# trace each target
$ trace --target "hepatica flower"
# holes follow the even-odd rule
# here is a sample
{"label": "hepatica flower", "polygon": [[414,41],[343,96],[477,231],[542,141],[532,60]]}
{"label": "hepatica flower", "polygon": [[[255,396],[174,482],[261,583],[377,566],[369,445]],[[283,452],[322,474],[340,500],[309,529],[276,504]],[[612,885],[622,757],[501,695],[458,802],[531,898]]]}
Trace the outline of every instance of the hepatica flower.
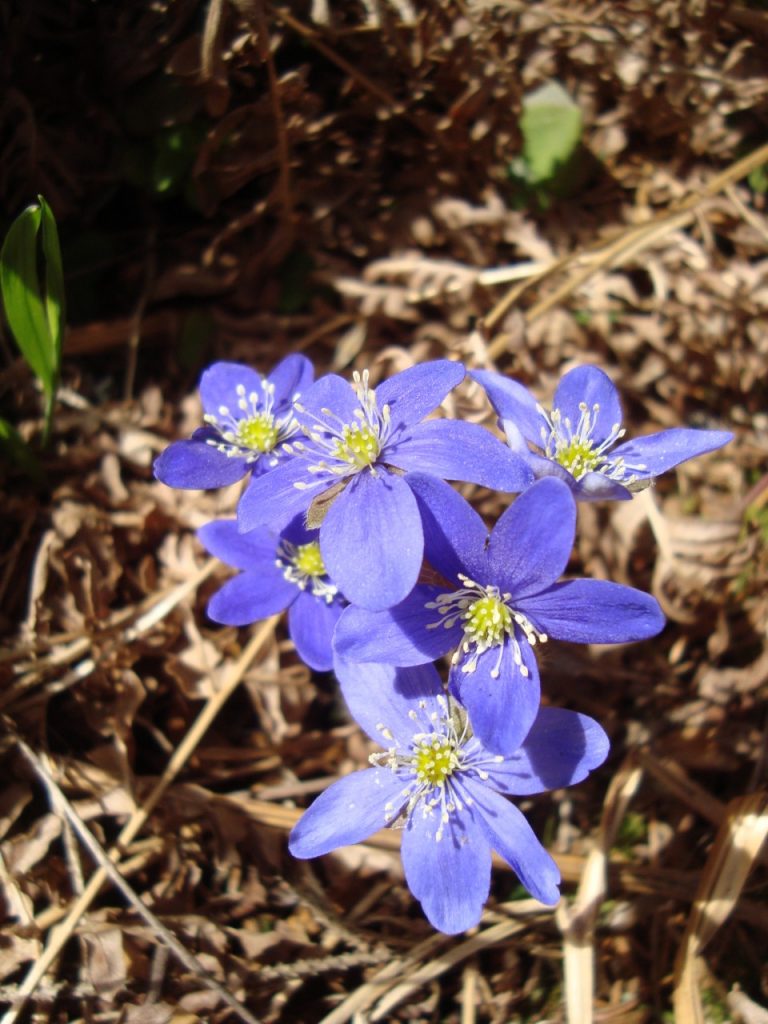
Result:
{"label": "hepatica flower", "polygon": [[157,459],[154,466],[155,476],[165,484],[176,488],[205,489],[226,486],[240,479],[250,472],[257,475],[276,467],[285,454],[285,445],[299,430],[293,414],[293,402],[313,381],[313,368],[308,359],[300,354],[292,354],[283,359],[267,377],[244,365],[227,362],[216,362],[203,373],[200,384],[205,426],[197,429],[190,439],[172,443]]}
{"label": "hepatica flower", "polygon": [[414,472],[473,482],[504,491],[520,491],[534,479],[531,471],[522,459],[482,427],[472,423],[443,419],[423,420],[466,375],[463,365],[442,359],[407,369],[371,389],[367,372],[356,374],[352,384],[333,374],[316,381],[296,406],[296,416],[305,437],[286,446],[294,457],[250,484],[238,506],[238,523],[244,532],[265,524],[278,529],[296,514],[308,514],[308,526],[320,525],[320,546],[327,569],[349,600],[368,608],[386,608],[405,598],[416,582],[423,557],[424,537],[419,508],[409,482]]}
{"label": "hepatica flower", "polygon": [[385,825],[402,828],[402,859],[407,884],[434,928],[452,935],[478,924],[490,889],[491,851],[495,850],[509,863],[532,895],[549,906],[558,902],[560,877],[557,867],[520,812],[506,796],[527,796],[579,782],[608,755],[609,741],[600,726],[587,716],[559,709],[541,708],[526,738],[506,758],[490,752],[473,733],[464,710],[445,694],[433,665],[407,669],[337,663],[337,674],[352,714],[367,734],[386,749],[371,756],[371,767],[346,776],[325,790],[293,828],[288,849],[299,858],[317,857],[341,846],[360,842]]}
{"label": "hepatica flower", "polygon": [[481,518],[457,492],[441,481],[414,473],[410,483],[421,508],[426,540],[425,554],[435,580],[419,583],[405,600],[390,609],[375,611],[350,606],[340,618],[333,642],[338,655],[346,660],[408,666],[426,663],[451,652],[450,689],[468,711],[477,738],[492,752],[508,755],[519,747],[539,711],[540,685],[535,648],[551,638],[586,643],[611,643],[645,639],[661,631],[665,620],[654,597],[613,582],[580,579],[557,582],[566,568],[574,540],[576,507],[568,487],[557,479],[538,480],[504,512],[489,535]]}
{"label": "hepatica flower", "polygon": [[204,525],[197,534],[208,552],[241,572],[221,587],[208,604],[208,614],[215,622],[237,626],[247,625],[288,608],[288,631],[300,657],[313,669],[328,672],[332,667],[331,637],[345,602],[327,574],[320,552],[316,531],[307,531],[299,520],[292,522],[279,536],[262,527],[245,535],[239,533],[235,520],[217,520]]}
{"label": "hepatica flower", "polygon": [[675,428],[623,442],[622,413],[617,390],[606,373],[594,366],[582,366],[569,371],[562,378],[555,392],[551,411],[547,412],[520,383],[490,371],[474,371],[470,374],[484,389],[502,422],[510,447],[526,459],[536,477],[555,476],[567,483],[577,500],[628,499],[656,476],[695,456],[717,449],[732,439],[733,434],[723,431]]}

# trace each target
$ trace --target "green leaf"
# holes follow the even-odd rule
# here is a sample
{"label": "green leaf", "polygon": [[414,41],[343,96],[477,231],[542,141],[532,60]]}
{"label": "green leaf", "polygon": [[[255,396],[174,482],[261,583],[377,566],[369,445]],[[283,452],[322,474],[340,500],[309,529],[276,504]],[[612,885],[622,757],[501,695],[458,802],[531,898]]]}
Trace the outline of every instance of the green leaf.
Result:
{"label": "green leaf", "polygon": [[299,247],[290,252],[284,261],[280,269],[280,291],[278,306],[280,313],[288,315],[298,313],[306,308],[311,298],[311,275],[315,267],[315,262],[306,250]]}
{"label": "green leaf", "polygon": [[206,348],[214,335],[215,327],[213,318],[209,312],[201,310],[193,310],[185,316],[181,329],[178,346],[178,356],[180,364],[187,370],[198,369]]}
{"label": "green leaf", "polygon": [[64,281],[60,244],[56,222],[50,207],[42,196],[37,195],[42,215],[41,231],[42,241],[42,250],[45,268],[45,301],[46,313],[53,349],[55,378],[57,378],[60,366],[63,334],[66,317]]}
{"label": "green leaf", "polygon": [[206,134],[206,126],[201,122],[178,125],[158,133],[154,140],[154,157],[150,174],[150,187],[159,195],[173,195],[179,191],[190,176],[201,144]]}
{"label": "green leaf", "polygon": [[768,164],[763,164],[753,170],[748,177],[748,182],[753,191],[765,194],[768,192]]}
{"label": "green leaf", "polygon": [[38,483],[43,483],[44,477],[41,466],[34,454],[13,426],[6,419],[0,418],[0,454],[15,464],[34,480]]}
{"label": "green leaf", "polygon": [[7,321],[20,350],[47,393],[53,388],[55,372],[55,355],[38,277],[37,254],[37,236],[42,222],[42,212],[40,206],[29,206],[11,225],[0,253],[0,287]]}
{"label": "green leaf", "polygon": [[44,197],[38,196],[39,204],[27,207],[12,224],[0,252],[0,290],[8,324],[22,354],[41,383],[45,396],[45,440],[49,435],[60,368],[62,341],[65,318],[65,297],[61,253],[55,219]]}
{"label": "green leaf", "polygon": [[555,178],[559,169],[568,163],[580,144],[582,132],[582,111],[559,83],[552,80],[524,98],[520,126],[523,139],[523,159],[529,184],[536,186],[547,182]]}

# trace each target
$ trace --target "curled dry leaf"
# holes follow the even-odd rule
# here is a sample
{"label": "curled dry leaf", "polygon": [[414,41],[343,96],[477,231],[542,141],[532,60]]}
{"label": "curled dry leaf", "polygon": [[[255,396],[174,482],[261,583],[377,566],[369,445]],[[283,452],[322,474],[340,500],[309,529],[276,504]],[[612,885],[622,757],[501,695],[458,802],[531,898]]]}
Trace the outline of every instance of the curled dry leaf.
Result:
{"label": "curled dry leaf", "polygon": [[85,949],[85,960],[83,968],[84,977],[92,986],[98,996],[107,1000],[111,1000],[124,989],[127,979],[127,959],[123,946],[123,937],[120,928],[105,926],[82,931],[80,938]]}

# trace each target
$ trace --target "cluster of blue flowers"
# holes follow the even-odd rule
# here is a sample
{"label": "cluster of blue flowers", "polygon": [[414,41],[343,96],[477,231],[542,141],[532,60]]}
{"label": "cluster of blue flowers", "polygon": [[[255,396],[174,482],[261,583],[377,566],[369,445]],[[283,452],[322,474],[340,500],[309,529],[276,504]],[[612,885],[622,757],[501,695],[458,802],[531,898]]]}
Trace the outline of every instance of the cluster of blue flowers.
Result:
{"label": "cluster of blue flowers", "polygon": [[[521,384],[490,371],[472,371],[499,417],[508,444],[477,424],[443,418],[425,419],[467,375],[461,363],[442,359],[413,367],[371,388],[367,371],[354,374],[352,384],[331,373],[314,382],[312,364],[302,355],[289,355],[266,378],[241,364],[219,362],[204,372],[200,386],[205,423],[189,440],[172,443],[155,464],[155,475],[169,486],[200,489],[224,486],[251,475],[239,501],[236,520],[209,522],[198,534],[207,551],[240,571],[213,596],[207,611],[215,622],[242,626],[288,608],[288,628],[298,653],[314,670],[334,669],[352,716],[381,748],[368,767],[332,784],[308,809],[290,835],[289,848],[296,857],[311,858],[365,839],[387,824],[403,828],[402,855],[406,881],[434,927],[452,935],[477,924],[489,892],[492,849],[508,861],[531,894],[548,905],[559,899],[557,867],[509,796],[526,796],[575,784],[605,760],[610,744],[599,723],[577,712],[542,706],[536,647],[550,641],[620,643],[653,637],[665,622],[655,598],[628,586],[588,579],[561,580],[573,548],[577,500],[626,500],[661,472],[731,440],[727,432],[675,429],[624,442],[618,393],[606,373],[589,365],[565,373],[547,412]],[[473,483],[518,496],[489,531],[481,518],[448,481]],[[444,684],[434,663],[446,656],[450,667]]]}

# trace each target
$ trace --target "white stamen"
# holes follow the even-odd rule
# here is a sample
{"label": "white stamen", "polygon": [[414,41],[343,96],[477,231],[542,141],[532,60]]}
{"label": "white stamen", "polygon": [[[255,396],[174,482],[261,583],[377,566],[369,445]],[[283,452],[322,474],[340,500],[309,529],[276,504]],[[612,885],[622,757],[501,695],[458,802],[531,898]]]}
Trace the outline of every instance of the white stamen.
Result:
{"label": "white stamen", "polygon": [[465,585],[458,590],[441,594],[424,606],[428,609],[436,611],[439,617],[436,621],[428,624],[427,629],[442,627],[451,628],[462,622],[463,636],[451,659],[453,665],[461,664],[461,672],[471,673],[476,670],[479,658],[489,650],[497,648],[496,661],[490,672],[492,678],[499,679],[505,646],[508,641],[514,662],[523,677],[528,677],[530,671],[524,663],[520,642],[523,636],[529,645],[547,642],[547,635],[539,631],[523,613],[511,607],[512,594],[500,592],[496,586],[480,584],[460,573],[458,579]]}
{"label": "white stamen", "polygon": [[[281,416],[274,415],[274,385],[264,377],[260,377],[261,394],[256,389],[247,394],[245,384],[236,384],[237,408],[233,413],[228,406],[223,404],[218,407],[218,414],[205,414],[203,418],[205,423],[214,428],[219,436],[206,439],[206,443],[230,458],[239,458],[250,464],[264,458],[273,467],[277,465],[286,443],[299,429],[291,408]],[[256,429],[258,441],[248,433]]]}
{"label": "white stamen", "polygon": [[[384,807],[384,822],[388,825],[399,817],[406,821],[415,813],[420,813],[426,819],[436,816],[435,842],[440,842],[452,818],[474,803],[462,787],[462,776],[488,781],[490,776],[485,766],[500,763],[504,758],[485,751],[473,736],[466,711],[447,695],[437,695],[437,710],[423,699],[418,702],[418,711],[412,708],[408,712],[408,719],[424,726],[423,730],[415,732],[406,746],[369,755],[372,766],[388,768],[408,783],[400,792],[399,808],[390,801]],[[392,734],[386,725],[380,723],[375,727],[384,735]]]}
{"label": "white stamen", "polygon": [[391,434],[390,408],[385,404],[379,410],[374,389],[370,389],[368,369],[362,372],[354,371],[352,386],[360,405],[353,411],[351,421],[346,421],[329,408],[321,407],[318,415],[309,411],[305,406],[295,403],[295,408],[306,421],[300,426],[310,444],[294,443],[295,452],[309,463],[307,472],[329,477],[329,486],[336,480],[343,480],[366,470],[375,476],[380,472],[380,459]]}
{"label": "white stamen", "polygon": [[325,574],[319,575],[314,572],[308,572],[300,565],[301,548],[308,545],[296,545],[283,538],[278,545],[275,563],[282,571],[284,578],[295,585],[301,590],[308,590],[314,596],[331,604],[338,594],[338,589]]}
{"label": "white stamen", "polygon": [[591,472],[600,473],[608,479],[629,487],[638,480],[638,476],[647,472],[647,466],[639,463],[629,466],[622,457],[612,457],[607,453],[626,433],[619,423],[614,423],[602,441],[598,442],[594,439],[601,410],[598,402],[590,407],[582,401],[579,405],[579,419],[574,427],[569,417],[564,417],[559,409],[553,408],[549,414],[538,402],[536,408],[545,421],[541,429],[541,449],[546,457],[560,464],[578,480]]}

